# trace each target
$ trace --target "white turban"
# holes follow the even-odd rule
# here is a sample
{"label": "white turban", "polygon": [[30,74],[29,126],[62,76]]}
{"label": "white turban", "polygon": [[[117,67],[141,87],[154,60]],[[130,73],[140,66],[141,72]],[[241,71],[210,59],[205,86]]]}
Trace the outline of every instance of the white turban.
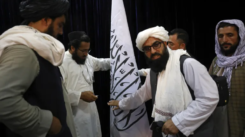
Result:
{"label": "white turban", "polygon": [[165,27],[159,26],[161,27],[157,26],[155,27],[153,27],[140,32],[141,33],[138,33],[136,40],[136,45],[139,50],[143,52],[142,47],[142,46],[149,37],[152,37],[157,38],[163,41],[168,41],[169,37],[168,35],[168,31],[163,28]]}

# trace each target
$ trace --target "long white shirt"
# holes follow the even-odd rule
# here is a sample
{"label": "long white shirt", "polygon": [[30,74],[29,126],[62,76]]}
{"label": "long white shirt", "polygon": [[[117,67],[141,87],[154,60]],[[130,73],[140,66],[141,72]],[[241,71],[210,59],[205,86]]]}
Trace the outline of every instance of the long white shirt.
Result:
{"label": "long white shirt", "polygon": [[95,102],[88,103],[80,99],[82,92],[87,91],[92,91],[93,93],[93,86],[94,78],[93,80],[94,71],[104,71],[110,69],[110,59],[100,59],[93,57],[90,55],[88,55],[86,61],[84,65],[80,65],[75,62],[72,58],[72,55],[67,51],[64,58],[63,63],[60,67],[60,70],[62,74],[65,87],[67,90],[69,98],[71,104],[74,117],[75,126],[77,134],[78,137],[102,137],[99,117],[97,109]]}
{"label": "long white shirt", "polygon": [[[183,67],[183,71],[185,75],[185,79],[187,83],[194,91],[195,99],[188,105],[187,109],[173,116],[172,120],[175,125],[180,131],[186,135],[189,135],[195,131],[213,112],[217,104],[219,99],[218,92],[216,84],[213,80],[208,73],[207,69],[201,64],[197,61],[191,58],[185,60]],[[150,79],[150,75],[147,75],[144,85],[130,97],[120,100],[119,105],[120,109],[126,110],[135,108],[148,100],[152,98],[151,89]],[[175,86],[174,84],[173,82],[173,86]]]}

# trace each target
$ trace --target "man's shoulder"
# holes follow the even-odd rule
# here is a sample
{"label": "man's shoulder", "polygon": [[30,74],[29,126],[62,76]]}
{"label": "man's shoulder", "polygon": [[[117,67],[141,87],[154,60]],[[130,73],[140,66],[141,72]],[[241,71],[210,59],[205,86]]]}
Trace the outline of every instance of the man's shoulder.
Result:
{"label": "man's shoulder", "polygon": [[97,57],[91,56],[93,55],[88,54],[87,59],[97,59]]}
{"label": "man's shoulder", "polygon": [[17,58],[21,58],[25,61],[27,62],[32,60],[33,62],[33,60],[37,61],[36,55],[35,55],[34,51],[30,48],[24,45],[12,45],[14,46],[9,46],[4,49],[1,56],[0,55],[0,60],[12,59]]}
{"label": "man's shoulder", "polygon": [[[92,63],[99,59],[99,58],[93,56],[88,54],[86,61],[87,62]],[[85,64],[86,64],[86,63],[85,62]]]}
{"label": "man's shoulder", "polygon": [[34,51],[30,48],[28,46],[22,45],[14,45],[6,47],[3,51],[3,55],[5,53],[12,52],[10,53],[20,54],[24,53],[28,54],[35,55]]}
{"label": "man's shoulder", "polygon": [[212,67],[215,63],[216,65],[217,56],[215,56],[212,61],[211,65]]}
{"label": "man's shoulder", "polygon": [[63,63],[61,64],[72,62],[70,61],[75,61],[72,59],[72,55],[68,52],[65,52],[64,59],[63,58]]}
{"label": "man's shoulder", "polygon": [[216,61],[217,60],[217,56],[215,56],[213,60],[214,61]]}
{"label": "man's shoulder", "polygon": [[59,68],[62,67],[64,69],[69,70],[69,68],[73,68],[79,66],[72,57],[70,53],[68,52],[69,53],[66,52],[62,63],[59,67]]}
{"label": "man's shoulder", "polygon": [[184,64],[191,64],[195,62],[201,63],[198,61],[198,60],[192,57],[189,57],[185,59]]}
{"label": "man's shoulder", "polygon": [[[32,49],[24,45],[12,45],[14,46],[9,46],[4,49],[0,57],[0,64],[3,64],[0,68],[6,70],[6,68],[14,74],[13,72],[14,70],[18,70],[18,73],[22,71],[22,73],[25,72],[29,73],[28,75],[32,73],[36,76],[39,70],[39,65],[37,57]],[[20,75],[22,74],[17,74]]]}
{"label": "man's shoulder", "polygon": [[184,62],[183,63],[183,68],[190,68],[195,69],[206,68],[203,64],[198,61],[197,59],[190,57],[191,58],[186,58]]}

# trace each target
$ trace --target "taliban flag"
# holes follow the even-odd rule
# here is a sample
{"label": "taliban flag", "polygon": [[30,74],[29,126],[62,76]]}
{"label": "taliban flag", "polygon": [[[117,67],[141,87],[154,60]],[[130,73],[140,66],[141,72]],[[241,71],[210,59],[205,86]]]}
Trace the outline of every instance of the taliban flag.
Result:
{"label": "taliban flag", "polygon": [[[110,96],[111,100],[120,100],[124,98],[133,94],[139,88],[141,83],[135,58],[128,26],[125,12],[124,5],[122,0],[112,0],[111,19],[111,32],[110,49],[111,67],[111,71],[110,73],[111,79]],[[144,104],[134,109],[126,111],[120,109],[116,110],[110,110],[110,133],[111,137],[149,137],[151,133],[149,128],[149,124],[146,111],[145,104]]]}

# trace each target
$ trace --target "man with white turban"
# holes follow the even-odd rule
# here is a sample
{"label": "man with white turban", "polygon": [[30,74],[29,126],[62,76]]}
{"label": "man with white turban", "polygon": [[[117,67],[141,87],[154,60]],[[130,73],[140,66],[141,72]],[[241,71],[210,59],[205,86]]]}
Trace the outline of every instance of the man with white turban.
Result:
{"label": "man with white turban", "polygon": [[[186,47],[189,41],[189,36],[187,32],[185,30],[180,28],[176,28],[176,29],[171,30],[169,34],[168,45],[169,48],[173,50],[181,49],[186,50]],[[150,68],[146,68],[146,69],[143,68],[139,70],[139,75],[141,76],[145,76],[150,73]]]}
{"label": "man with white turban", "polygon": [[[153,137],[166,137],[167,134],[168,137],[185,136],[190,136],[199,137],[205,136],[212,137],[212,127],[206,127],[204,132],[198,134],[197,130],[209,117],[215,109],[219,99],[217,85],[210,76],[204,66],[193,58],[187,58],[183,64],[183,76],[180,69],[180,59],[182,55],[189,56],[185,50],[179,49],[174,51],[167,47],[168,33],[163,27],[156,26],[145,30],[139,33],[136,40],[137,48],[145,54],[147,62],[151,69],[150,74],[146,78],[144,85],[131,96],[118,101],[119,100],[112,100],[107,104],[111,106],[117,106],[113,109],[119,109],[126,110],[133,109],[150,99],[153,99],[153,107],[152,116],[156,122],[165,122],[161,125],[157,125],[160,127],[160,132],[153,130]],[[193,91],[194,101],[188,88],[187,83]]]}

